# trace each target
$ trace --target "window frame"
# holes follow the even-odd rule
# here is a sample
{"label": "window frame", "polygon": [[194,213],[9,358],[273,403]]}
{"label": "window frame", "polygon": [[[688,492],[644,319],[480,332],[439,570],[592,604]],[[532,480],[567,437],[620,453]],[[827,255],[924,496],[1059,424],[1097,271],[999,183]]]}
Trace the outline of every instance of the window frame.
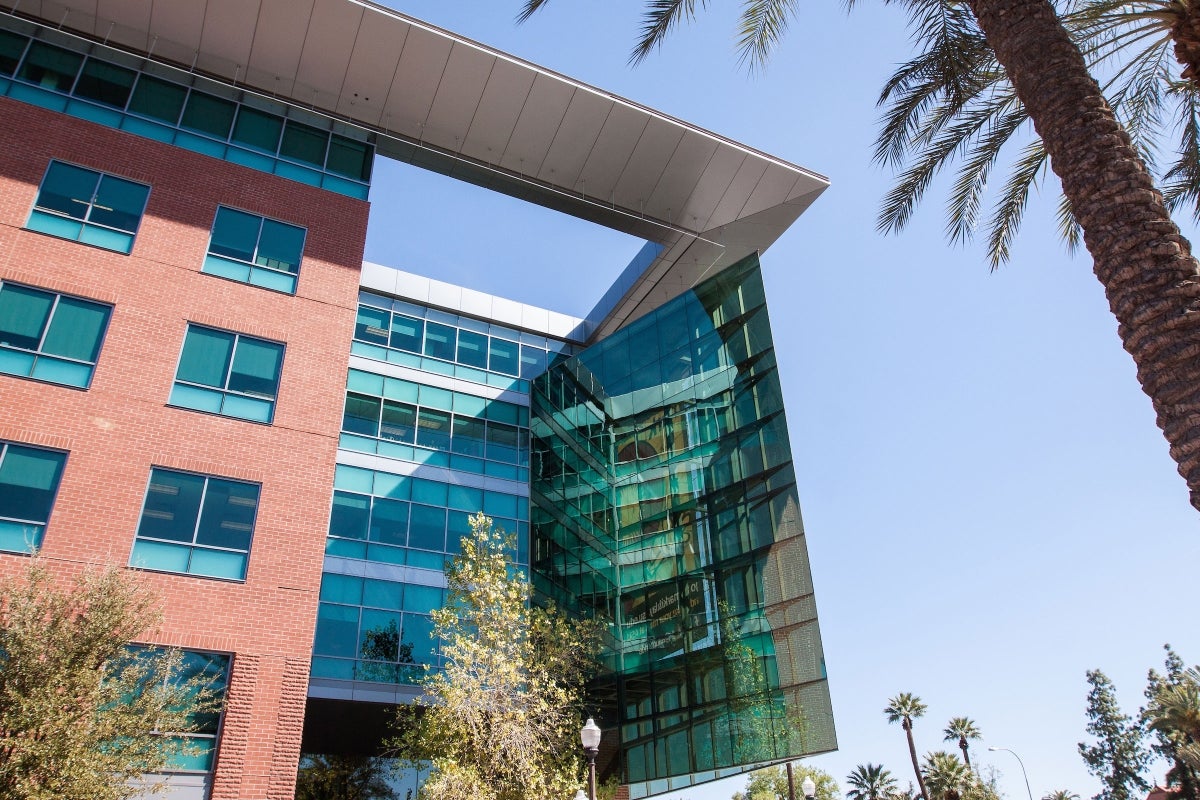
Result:
{"label": "window frame", "polygon": [[[263,484],[259,482],[156,465],[152,465],[149,473],[128,562],[131,568],[146,571],[237,583],[245,583],[261,504]],[[192,526],[190,541],[175,540],[141,535],[141,529],[154,480],[156,471],[200,478],[204,480]],[[257,492],[253,517],[250,524],[249,539],[245,550],[198,543],[197,541],[205,508],[205,503],[211,479],[256,487]],[[224,553],[239,553],[244,555],[242,577],[231,577],[190,571],[196,549]],[[148,542],[158,545],[168,545],[187,551],[187,568],[183,571],[161,567],[145,566],[135,561],[139,541]]]}
{"label": "window frame", "polygon": [[2,465],[12,446],[20,448],[61,455],[62,459],[57,480],[54,486],[45,520],[37,521],[12,517],[0,517],[0,524],[9,523],[25,526],[35,526],[39,528],[32,542],[26,542],[26,546],[21,550],[14,550],[0,545],[0,553],[31,555],[41,549],[45,533],[53,514],[69,458],[69,451],[59,449],[42,447],[26,443],[0,439],[0,465]]}
{"label": "window frame", "polygon": [[[307,227],[234,206],[219,203],[215,211],[201,271],[208,274],[291,295],[296,293],[299,275],[302,264],[309,231]],[[257,218],[258,228],[250,261],[222,253],[213,253],[213,239],[222,210]],[[262,243],[263,231],[268,221],[301,231],[300,247],[296,255],[295,270],[291,271],[256,262]],[[245,268],[244,276],[235,273]]]}
{"label": "window frame", "polygon": [[[113,305],[92,299],[8,280],[0,279],[0,294],[8,286],[19,287],[24,289],[53,296],[52,303],[44,321],[36,350],[0,342],[0,354],[7,350],[30,354],[33,358],[27,374],[10,371],[0,362],[0,374],[9,375],[87,391],[90,387],[112,317]],[[45,341],[50,332],[63,297],[105,309],[105,317],[96,340],[96,355],[94,360],[89,361],[65,355],[44,351]],[[43,359],[87,366],[88,370],[87,379],[81,385],[36,374],[39,361]]]}
{"label": "window frame", "polygon": [[[148,206],[152,185],[62,159],[50,158],[38,186],[30,212],[25,225],[25,229],[62,239],[128,255],[131,253]],[[55,166],[60,164],[69,168],[85,171],[96,176],[87,205],[87,209],[82,217],[75,217],[54,208],[40,205],[46,182]],[[90,218],[98,205],[96,201],[105,177],[144,188],[145,194],[137,214],[137,225],[131,230],[117,227],[94,221]],[[53,226],[38,227],[33,224],[39,214],[59,220],[69,221],[80,226],[74,236],[67,236],[64,231],[57,231],[46,229]],[[121,247],[90,240],[84,237],[92,228],[128,237],[128,241]],[[100,205],[101,210],[114,210]],[[70,198],[77,202],[84,202],[74,198]]]}
{"label": "window frame", "polygon": [[[172,407],[212,414],[261,424],[272,425],[282,382],[282,374],[287,347],[286,343],[194,322],[188,321],[177,359],[168,405]],[[179,379],[179,372],[190,334],[195,329],[210,331],[234,337],[220,387]],[[270,398],[228,388],[236,358],[238,345],[243,338],[280,347],[279,365],[275,379],[275,392]],[[258,419],[240,414],[224,412],[225,401],[228,396],[270,403],[270,408],[266,419]],[[186,389],[201,390],[222,395],[218,410],[187,404],[175,399],[175,388],[181,386]]]}

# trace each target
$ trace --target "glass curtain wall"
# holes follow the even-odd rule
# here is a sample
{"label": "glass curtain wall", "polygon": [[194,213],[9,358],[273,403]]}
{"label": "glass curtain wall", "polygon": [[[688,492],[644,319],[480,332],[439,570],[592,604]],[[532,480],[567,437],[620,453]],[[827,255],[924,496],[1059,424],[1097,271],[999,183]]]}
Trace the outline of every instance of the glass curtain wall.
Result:
{"label": "glass curtain wall", "polygon": [[819,632],[772,340],[757,256],[751,256],[576,356],[556,362],[532,387],[531,565],[537,589],[561,605],[603,620],[608,632],[604,673],[596,687],[604,725],[619,741],[619,754],[603,766],[639,797],[733,774],[750,767],[836,748]]}

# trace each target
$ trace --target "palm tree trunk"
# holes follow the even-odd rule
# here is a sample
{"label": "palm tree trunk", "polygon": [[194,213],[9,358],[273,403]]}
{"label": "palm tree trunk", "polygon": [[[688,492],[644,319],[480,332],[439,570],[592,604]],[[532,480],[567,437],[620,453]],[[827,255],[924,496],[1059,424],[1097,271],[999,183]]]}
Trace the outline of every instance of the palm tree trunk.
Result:
{"label": "palm tree trunk", "polygon": [[919,765],[912,730],[912,726],[911,721],[906,718],[902,724],[902,726],[905,730],[912,763],[917,780],[919,790],[923,800],[929,800],[922,774]]}
{"label": "palm tree trunk", "polygon": [[965,737],[960,737],[958,744],[963,754],[965,764],[970,770],[971,764],[969,754],[968,743]]}
{"label": "palm tree trunk", "polygon": [[1094,260],[1094,272],[1103,285],[1125,347],[1136,363],[1140,383],[1153,404],[1159,425],[1189,489],[1193,506],[1200,510],[1200,267],[1190,253],[1190,246],[1171,219],[1145,167],[1136,154],[1048,0],[969,0],[971,9],[1029,113],[1084,234],[1086,245]]}

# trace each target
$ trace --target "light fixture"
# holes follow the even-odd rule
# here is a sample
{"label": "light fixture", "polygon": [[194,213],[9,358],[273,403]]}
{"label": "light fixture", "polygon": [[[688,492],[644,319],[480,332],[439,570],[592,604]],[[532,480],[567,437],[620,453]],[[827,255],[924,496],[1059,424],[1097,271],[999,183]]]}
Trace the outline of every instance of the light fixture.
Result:
{"label": "light fixture", "polygon": [[811,776],[806,776],[802,782],[801,786],[803,794],[807,800],[814,800],[816,793],[816,785]]}
{"label": "light fixture", "polygon": [[[596,772],[595,763],[601,737],[601,730],[596,724],[593,718],[589,717],[581,730],[580,736],[582,745],[589,762],[589,800],[596,800]],[[580,800],[578,794],[575,800]]]}

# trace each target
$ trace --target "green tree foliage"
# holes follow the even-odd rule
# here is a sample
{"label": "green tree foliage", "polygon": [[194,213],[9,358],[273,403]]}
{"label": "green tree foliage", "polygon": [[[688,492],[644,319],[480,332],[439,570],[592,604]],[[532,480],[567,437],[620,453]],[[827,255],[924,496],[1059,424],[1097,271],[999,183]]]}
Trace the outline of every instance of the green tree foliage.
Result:
{"label": "green tree foliage", "polygon": [[181,738],[158,735],[158,731],[184,733],[194,730],[193,714],[216,709],[210,692],[198,684],[178,679],[182,655],[177,651],[150,649],[131,651],[128,646],[157,627],[161,615],[154,595],[123,570],[85,571],[68,584],[57,583],[45,565],[34,557],[22,575],[0,581],[0,796],[8,800],[121,800],[163,787],[136,785],[139,776],[164,770],[171,758],[188,750]]}
{"label": "green tree foliage", "polygon": [[1174,797],[1180,800],[1200,800],[1200,672],[1197,668],[1185,669],[1183,660],[1167,644],[1164,674],[1160,674],[1153,670],[1149,672],[1146,694],[1149,703],[1143,714],[1143,720],[1157,740],[1151,749],[1169,764],[1166,781]]}
{"label": "green tree foliage", "polygon": [[[789,788],[785,766],[773,766],[750,773],[744,790],[733,795],[733,800],[789,800]],[[831,775],[819,769],[798,763],[793,763],[793,781],[795,789],[795,800],[805,800],[801,787],[805,778],[811,778],[816,786],[815,794],[816,800],[838,800],[840,794],[837,782]]]}
{"label": "green tree foliage", "polygon": [[913,733],[913,720],[923,716],[927,708],[918,696],[907,692],[903,692],[892,698],[884,709],[884,713],[889,723],[895,724],[899,722],[905,732],[911,760],[919,791],[923,800],[930,800],[919,763]]}
{"label": "green tree foliage", "polygon": [[891,773],[881,765],[869,763],[865,765],[857,765],[847,778],[847,782],[851,788],[846,794],[848,800],[889,800],[897,794],[897,783]]}
{"label": "green tree foliage", "polygon": [[956,743],[963,755],[963,760],[968,769],[971,765],[969,755],[969,740],[981,740],[981,732],[975,722],[967,717],[955,717],[950,720],[944,731],[944,741]]}
{"label": "green tree foliage", "polygon": [[295,800],[397,800],[397,795],[386,780],[391,768],[385,758],[357,755],[306,755],[301,759],[296,788]]}
{"label": "green tree foliage", "polygon": [[1080,800],[1079,795],[1068,790],[1063,790],[1059,789],[1051,792],[1043,796],[1040,800]]}
{"label": "green tree foliage", "polygon": [[599,638],[595,625],[571,620],[554,609],[533,606],[527,575],[510,564],[506,554],[513,551],[514,537],[492,528],[492,521],[480,513],[471,518],[472,533],[463,539],[461,553],[447,570],[448,603],[433,613],[435,638],[440,644],[444,669],[428,674],[422,683],[427,696],[413,706],[401,707],[397,721],[400,733],[393,742],[397,755],[408,762],[433,767],[421,790],[424,800],[559,800],[573,795],[583,784],[583,764],[578,738],[584,703],[584,682],[593,673]]}
{"label": "green tree foliage", "polygon": [[1089,771],[1101,780],[1102,788],[1093,800],[1134,800],[1151,787],[1143,777],[1151,756],[1144,744],[1145,733],[1139,722],[1122,713],[1116,700],[1114,686],[1101,670],[1091,670],[1086,674],[1090,689],[1087,701],[1087,731],[1094,739],[1093,743],[1079,743],[1078,750]]}

